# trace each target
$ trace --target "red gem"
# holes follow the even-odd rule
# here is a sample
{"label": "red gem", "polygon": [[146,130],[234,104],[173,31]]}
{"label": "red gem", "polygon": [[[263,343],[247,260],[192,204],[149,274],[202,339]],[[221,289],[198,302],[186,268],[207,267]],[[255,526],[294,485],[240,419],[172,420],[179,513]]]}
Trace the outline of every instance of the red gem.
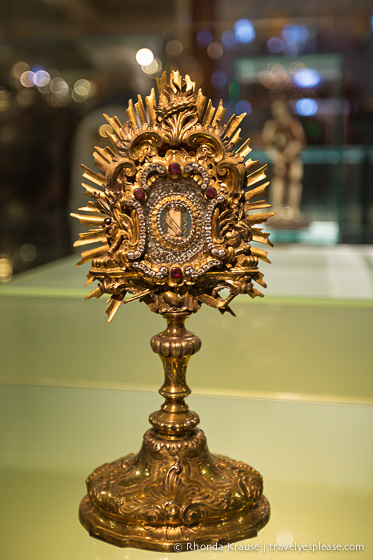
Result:
{"label": "red gem", "polygon": [[145,194],[143,189],[142,188],[138,188],[134,190],[134,197],[138,200],[139,200],[143,199]]}
{"label": "red gem", "polygon": [[176,175],[180,173],[181,172],[181,168],[179,164],[177,163],[171,163],[168,168],[170,174],[172,175]]}
{"label": "red gem", "polygon": [[170,274],[172,279],[177,280],[179,280],[182,276],[182,271],[180,267],[173,267],[171,270]]}
{"label": "red gem", "polygon": [[206,189],[205,194],[207,198],[211,199],[215,198],[217,194],[217,190],[215,188],[210,186]]}

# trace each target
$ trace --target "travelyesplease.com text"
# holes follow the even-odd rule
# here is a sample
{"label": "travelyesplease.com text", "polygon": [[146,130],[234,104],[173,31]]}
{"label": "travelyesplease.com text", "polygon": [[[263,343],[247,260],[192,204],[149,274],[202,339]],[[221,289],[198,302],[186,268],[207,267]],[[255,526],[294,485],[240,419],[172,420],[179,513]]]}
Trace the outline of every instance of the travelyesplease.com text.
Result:
{"label": "travelyesplease.com text", "polygon": [[233,543],[225,545],[217,544],[212,545],[208,544],[200,544],[191,542],[189,543],[176,543],[174,546],[174,552],[189,551],[225,551],[223,550],[242,552],[270,552],[274,551],[279,552],[299,552],[306,551],[314,553],[332,551],[349,552],[353,551],[360,552],[365,550],[365,545],[352,543],[348,544],[334,543],[300,543],[294,542],[290,544],[266,543]]}

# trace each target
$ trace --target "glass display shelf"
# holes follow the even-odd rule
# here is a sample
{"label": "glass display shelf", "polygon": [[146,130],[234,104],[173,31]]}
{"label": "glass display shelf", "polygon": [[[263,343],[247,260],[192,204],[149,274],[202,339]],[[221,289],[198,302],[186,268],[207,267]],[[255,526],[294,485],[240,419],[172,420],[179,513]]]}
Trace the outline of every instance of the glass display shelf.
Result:
{"label": "glass display shelf", "polygon": [[[187,322],[190,329],[202,338],[203,348],[191,362],[188,381],[193,391],[187,404],[199,414],[211,451],[249,462],[264,475],[265,493],[272,507],[271,520],[256,539],[244,541],[244,545],[258,544],[258,550],[249,551],[255,557],[290,557],[290,552],[272,551],[269,547],[280,544],[316,545],[320,544],[363,545],[365,549],[350,556],[369,558],[373,542],[371,527],[373,449],[371,445],[373,408],[371,324],[373,301],[373,249],[368,247],[302,247],[292,246],[277,248],[271,253],[270,284],[263,301],[237,298],[233,306],[238,317],[220,316],[208,307]],[[46,558],[80,560],[113,560],[168,559],[173,555],[129,549],[119,549],[90,538],[78,522],[78,505],[85,492],[84,479],[96,466],[139,449],[149,413],[159,408],[161,400],[156,391],[164,379],[160,362],[147,346],[150,337],[164,328],[163,321],[137,302],[125,307],[110,326],[105,323],[104,301],[84,302],[83,271],[74,267],[75,255],[19,275],[0,289],[1,332],[0,455],[0,491],[5,505],[0,512],[0,558],[38,560]],[[241,551],[225,547],[224,551],[193,551],[194,558],[235,558]],[[301,551],[302,558],[323,558],[323,553]],[[341,552],[328,552],[328,558],[340,557]]]}
{"label": "glass display shelf", "polygon": [[[188,320],[188,328],[202,338],[203,349],[192,359],[188,373],[189,383],[196,394],[244,395],[254,397],[267,397],[338,400],[342,402],[373,402],[371,327],[373,300],[373,249],[369,247],[301,247],[293,245],[271,251],[272,265],[263,265],[265,278],[270,280],[263,300],[238,297],[233,303],[237,318],[226,314],[222,317],[209,307]],[[0,381],[7,383],[158,390],[162,377],[161,365],[147,346],[151,337],[164,328],[164,321],[136,302],[124,307],[110,325],[106,324],[105,300],[83,301],[90,288],[83,288],[84,272],[75,266],[76,255],[19,275],[0,289],[1,332],[0,347],[2,362]],[[146,349],[136,355],[135,349],[139,347]]]}
{"label": "glass display shelf", "polygon": [[[153,392],[3,385],[0,395],[1,437],[0,481],[3,504],[0,514],[0,557],[9,560],[29,559],[82,560],[170,560],[174,555],[130,549],[119,549],[89,537],[78,521],[78,504],[85,492],[84,479],[98,465],[138,450],[149,412],[159,407],[161,397]],[[292,558],[291,552],[271,551],[270,545],[286,544],[311,545],[326,544],[363,545],[365,550],[348,554],[352,558],[370,558],[373,542],[371,527],[373,449],[371,445],[373,412],[372,407],[362,405],[295,402],[261,399],[192,395],[187,399],[192,409],[198,411],[211,450],[245,461],[259,469],[264,477],[264,490],[271,504],[271,519],[256,539],[243,541],[243,545],[258,544],[260,549],[249,553],[255,558]],[[194,551],[190,557],[200,559],[241,558],[240,551],[225,547],[223,551]],[[301,558],[341,558],[342,552],[315,553],[302,550]]]}

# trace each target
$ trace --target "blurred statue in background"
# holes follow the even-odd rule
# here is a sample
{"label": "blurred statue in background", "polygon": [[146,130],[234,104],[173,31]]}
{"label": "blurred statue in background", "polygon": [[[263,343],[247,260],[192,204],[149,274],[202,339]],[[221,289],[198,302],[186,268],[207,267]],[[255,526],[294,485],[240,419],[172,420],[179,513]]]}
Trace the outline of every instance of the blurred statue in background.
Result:
{"label": "blurred statue in background", "polygon": [[271,106],[273,118],[266,122],[262,134],[265,147],[269,156],[273,162],[273,175],[270,192],[271,202],[276,212],[276,216],[271,219],[271,226],[277,228],[295,228],[307,227],[310,222],[300,211],[300,206],[302,191],[303,165],[300,155],[306,144],[305,134],[300,121],[290,115],[287,104],[282,101],[275,101]]}

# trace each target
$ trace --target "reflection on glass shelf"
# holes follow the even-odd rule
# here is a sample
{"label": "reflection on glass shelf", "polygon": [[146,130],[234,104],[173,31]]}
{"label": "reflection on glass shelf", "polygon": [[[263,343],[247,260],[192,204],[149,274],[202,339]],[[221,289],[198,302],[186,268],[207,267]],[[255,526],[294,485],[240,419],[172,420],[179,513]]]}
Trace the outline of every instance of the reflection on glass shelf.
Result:
{"label": "reflection on glass shelf", "polygon": [[269,223],[268,232],[270,232],[272,242],[284,242],[288,243],[297,242],[312,244],[329,245],[338,243],[339,237],[339,227],[337,223],[333,221],[313,221],[307,228],[297,229],[270,229],[270,221]]}
{"label": "reflection on glass shelf", "polygon": [[[301,152],[302,161],[307,164],[336,164],[340,163],[351,164],[361,164],[366,156],[373,160],[373,151],[368,149],[364,146],[347,146],[345,145],[340,147],[320,147],[309,146]],[[253,150],[250,157],[254,160],[258,160],[261,162],[270,162],[267,152],[253,146]]]}

